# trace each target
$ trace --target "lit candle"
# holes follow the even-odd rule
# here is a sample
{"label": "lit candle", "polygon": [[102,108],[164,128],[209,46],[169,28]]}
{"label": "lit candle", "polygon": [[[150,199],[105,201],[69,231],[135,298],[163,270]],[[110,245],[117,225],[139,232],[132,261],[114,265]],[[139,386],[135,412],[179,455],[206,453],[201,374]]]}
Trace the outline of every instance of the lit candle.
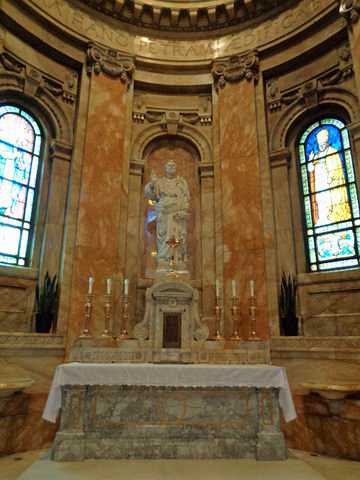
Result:
{"label": "lit candle", "polygon": [[221,296],[218,294],[220,293],[219,280],[216,280],[216,297],[217,297]]}
{"label": "lit candle", "polygon": [[107,287],[106,291],[107,295],[111,295],[112,285],[112,280],[111,278],[107,278],[107,282],[106,283]]}
{"label": "lit candle", "polygon": [[233,279],[231,284],[232,288],[232,297],[235,298],[236,298],[236,281]]}
{"label": "lit candle", "polygon": [[124,295],[126,296],[128,295],[129,285],[129,281],[126,277],[124,280]]}
{"label": "lit candle", "polygon": [[255,296],[255,284],[254,280],[250,280],[250,296],[253,297]]}
{"label": "lit candle", "polygon": [[88,280],[88,293],[89,295],[92,294],[93,290],[94,279],[91,275]]}

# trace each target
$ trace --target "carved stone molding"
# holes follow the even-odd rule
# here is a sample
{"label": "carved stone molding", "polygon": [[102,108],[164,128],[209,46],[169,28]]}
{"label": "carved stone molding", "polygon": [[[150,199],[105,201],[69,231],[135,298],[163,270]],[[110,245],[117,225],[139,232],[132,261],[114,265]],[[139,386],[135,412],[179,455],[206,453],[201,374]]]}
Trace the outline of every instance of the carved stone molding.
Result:
{"label": "carved stone molding", "polygon": [[248,81],[252,81],[257,82],[259,77],[259,58],[257,50],[241,56],[239,55],[230,57],[228,60],[213,63],[212,72],[216,88],[224,88],[227,82],[237,82],[245,79]]}
{"label": "carved stone molding", "polygon": [[290,151],[287,149],[282,149],[280,150],[274,151],[270,153],[270,157],[271,167],[274,168],[281,167],[285,166],[288,167],[290,163],[291,155]]}
{"label": "carved stone molding", "polygon": [[337,65],[330,70],[317,76],[316,78],[305,82],[292,88],[281,91],[278,85],[278,79],[270,79],[267,83],[266,87],[267,97],[267,105],[270,112],[275,112],[281,109],[283,105],[287,106],[297,102],[302,102],[308,107],[317,105],[323,92],[326,87],[337,85],[345,81],[353,75],[353,68],[351,52],[349,45],[344,45],[338,49],[338,60]]}
{"label": "carved stone molding", "polygon": [[214,165],[210,163],[202,163],[204,164],[200,164],[198,168],[199,168],[200,176],[202,178],[214,177]]}
{"label": "carved stone molding", "polygon": [[62,142],[58,140],[53,140],[51,143],[49,148],[50,152],[51,159],[59,159],[65,161],[71,161],[72,151],[72,147],[71,145],[64,142]]}
{"label": "carved stone molding", "polygon": [[142,176],[144,171],[144,163],[138,160],[131,160],[130,163],[130,174],[133,175]]}
{"label": "carved stone molding", "polygon": [[27,348],[60,348],[64,348],[64,337],[60,335],[48,334],[17,333],[0,333],[0,344],[1,348],[20,348],[18,349]]}
{"label": "carved stone molding", "polygon": [[341,0],[340,2],[340,6],[339,11],[342,16],[351,24],[352,24],[356,23],[359,19],[360,15],[360,1],[358,0]]}
{"label": "carved stone molding", "polygon": [[92,43],[88,45],[87,54],[87,71],[89,75],[93,73],[98,74],[103,73],[115,79],[119,78],[123,83],[130,84],[132,80],[135,67],[132,58],[122,55],[119,51],[101,47]]}
{"label": "carved stone molding", "polygon": [[[17,77],[25,94],[29,96],[39,96],[42,92],[46,92],[53,96],[61,99],[64,103],[73,104],[76,98],[77,80],[77,73],[70,71],[63,81],[54,78],[38,70],[32,66],[20,61],[0,44],[0,78],[2,72],[12,73]],[[0,86],[1,88],[1,79]]]}
{"label": "carved stone molding", "polygon": [[0,43],[0,64],[2,65],[3,69],[12,72],[19,74],[21,73],[24,67],[24,65],[17,61],[12,55],[5,51],[2,45]]}
{"label": "carved stone molding", "polygon": [[124,22],[148,29],[153,29],[165,31],[188,32],[198,32],[222,29],[241,24],[255,22],[260,17],[270,13],[276,13],[296,1],[270,0],[207,0],[203,1],[145,0],[79,0],[93,8]]}
{"label": "carved stone molding", "polygon": [[134,100],[133,115],[133,122],[141,124],[153,124],[160,123],[162,128],[168,131],[169,134],[176,134],[178,130],[185,124],[197,126],[208,126],[212,124],[211,99],[209,96],[198,96],[198,106],[193,109],[184,110],[166,110],[149,106],[146,103],[146,98],[144,101],[141,95],[136,95]]}

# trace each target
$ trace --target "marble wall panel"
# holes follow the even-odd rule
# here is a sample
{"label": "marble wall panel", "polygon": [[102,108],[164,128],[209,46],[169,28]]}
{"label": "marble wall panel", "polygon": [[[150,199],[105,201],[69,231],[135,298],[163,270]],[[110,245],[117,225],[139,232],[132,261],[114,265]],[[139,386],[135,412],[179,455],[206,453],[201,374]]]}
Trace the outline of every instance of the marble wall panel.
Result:
{"label": "marble wall panel", "polygon": [[231,288],[231,280],[236,279],[238,287],[243,326],[243,335],[247,337],[248,331],[249,282],[252,278],[255,282],[257,302],[257,322],[258,334],[263,338],[267,338],[268,334],[267,303],[267,295],[265,277],[265,263],[260,171],[259,164],[257,141],[255,99],[254,85],[246,81],[233,84],[229,84],[219,93],[220,139],[220,148],[223,202],[222,206],[224,251],[224,286],[225,308],[225,333],[230,334],[231,326],[230,304]]}
{"label": "marble wall panel", "polygon": [[[94,276],[94,305],[91,328],[93,333],[100,333],[104,330],[103,296],[105,289],[106,278],[116,276],[120,267],[118,258],[120,231],[120,214],[121,200],[124,193],[123,182],[125,129],[126,117],[126,86],[119,81],[103,75],[94,75],[91,80],[87,127],[82,172],[77,233],[75,247],[70,319],[69,324],[69,340],[79,333],[83,326],[85,294],[89,275]],[[114,285],[115,295],[120,289],[120,285]]]}
{"label": "marble wall panel", "polygon": [[32,314],[34,303],[35,281],[22,279],[11,277],[0,277],[0,331],[7,332],[30,332],[32,327]]}

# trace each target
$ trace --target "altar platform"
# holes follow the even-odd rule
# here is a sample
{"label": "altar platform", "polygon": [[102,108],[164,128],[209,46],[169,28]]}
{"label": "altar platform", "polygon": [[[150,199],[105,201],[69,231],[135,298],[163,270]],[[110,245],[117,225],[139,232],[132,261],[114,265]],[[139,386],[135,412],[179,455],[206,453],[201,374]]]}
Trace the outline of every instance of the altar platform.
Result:
{"label": "altar platform", "polygon": [[290,421],[296,417],[285,370],[280,367],[265,365],[236,365],[102,364],[71,363],[62,365],[57,368],[43,417],[47,420],[54,422],[61,406],[60,428],[56,436],[52,450],[52,459],[59,461],[73,461],[91,458],[141,458],[145,459],[166,458],[255,458],[259,460],[279,460],[287,458],[283,435],[280,430],[280,408],[286,421]]}

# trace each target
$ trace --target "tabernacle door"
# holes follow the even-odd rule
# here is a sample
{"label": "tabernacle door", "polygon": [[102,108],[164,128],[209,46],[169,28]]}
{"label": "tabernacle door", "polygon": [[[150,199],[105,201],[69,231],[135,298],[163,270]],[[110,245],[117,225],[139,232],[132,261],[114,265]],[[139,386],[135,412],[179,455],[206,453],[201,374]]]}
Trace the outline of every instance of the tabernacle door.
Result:
{"label": "tabernacle door", "polygon": [[173,312],[167,312],[163,314],[163,348],[181,348],[181,313]]}

